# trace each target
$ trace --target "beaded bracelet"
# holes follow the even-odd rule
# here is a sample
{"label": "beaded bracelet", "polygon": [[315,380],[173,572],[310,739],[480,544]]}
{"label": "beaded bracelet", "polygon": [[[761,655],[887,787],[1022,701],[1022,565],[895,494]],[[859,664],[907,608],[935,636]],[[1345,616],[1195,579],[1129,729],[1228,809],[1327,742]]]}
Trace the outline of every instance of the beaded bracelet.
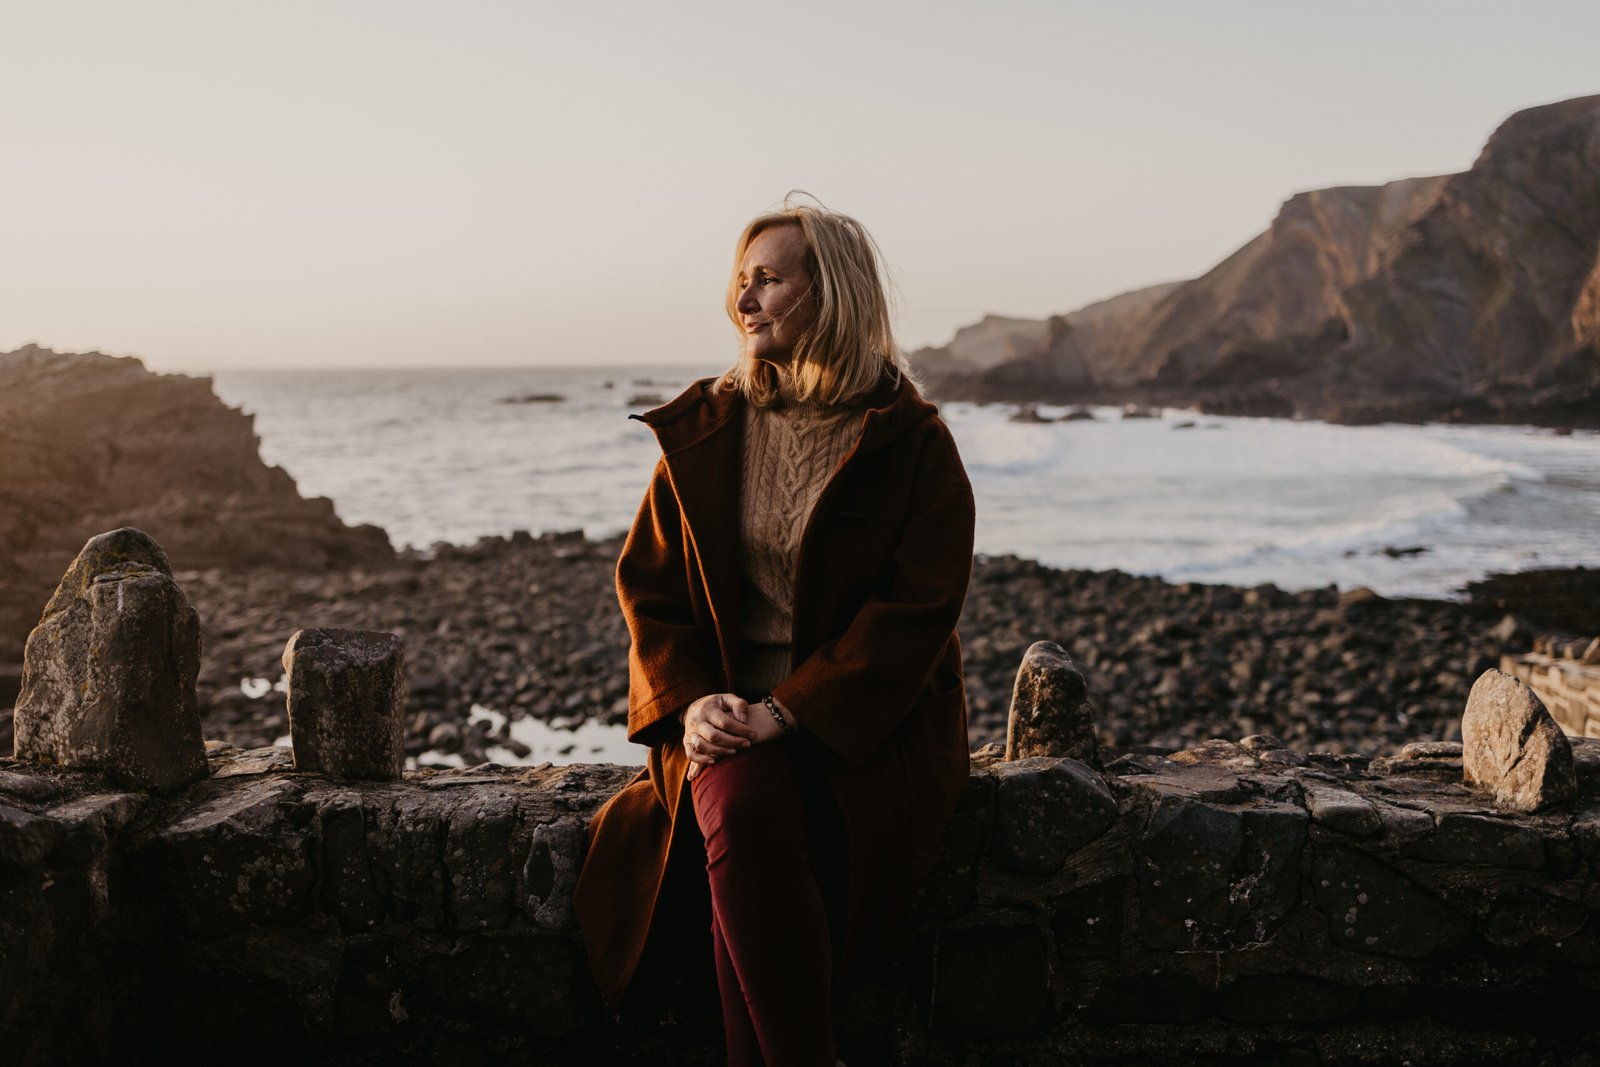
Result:
{"label": "beaded bracelet", "polygon": [[762,701],[786,735],[795,731],[795,727],[783,715],[773,697],[769,694],[763,697]]}

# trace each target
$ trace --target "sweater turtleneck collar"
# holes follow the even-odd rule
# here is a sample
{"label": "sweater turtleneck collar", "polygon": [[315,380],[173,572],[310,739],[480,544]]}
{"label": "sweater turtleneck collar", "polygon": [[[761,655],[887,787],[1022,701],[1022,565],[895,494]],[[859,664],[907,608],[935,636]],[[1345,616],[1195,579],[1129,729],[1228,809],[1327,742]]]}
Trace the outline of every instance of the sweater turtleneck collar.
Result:
{"label": "sweater turtleneck collar", "polygon": [[779,368],[776,376],[779,400],[775,404],[765,410],[788,417],[812,419],[841,415],[858,409],[859,405],[830,404],[817,400],[800,401],[795,398],[795,384],[787,368]]}

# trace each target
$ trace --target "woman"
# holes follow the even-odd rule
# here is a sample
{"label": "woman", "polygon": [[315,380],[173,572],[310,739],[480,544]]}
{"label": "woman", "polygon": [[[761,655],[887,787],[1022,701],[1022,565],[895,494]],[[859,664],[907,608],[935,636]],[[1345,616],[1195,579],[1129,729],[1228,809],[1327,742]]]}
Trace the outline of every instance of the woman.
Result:
{"label": "woman", "polygon": [[645,415],[664,451],[617,566],[618,595],[631,634],[629,737],[651,747],[645,770],[597,813],[575,899],[593,971],[609,1001],[618,1004],[655,953],[703,953],[714,965],[730,1064],[834,1064],[830,990],[839,964],[908,903],[968,778],[968,742],[957,623],[969,579],[974,515],[971,489],[949,431],[909,378],[890,332],[887,303],[872,239],[856,220],[815,206],[787,206],[748,224],[738,243],[726,310],[744,340],[739,364]]}

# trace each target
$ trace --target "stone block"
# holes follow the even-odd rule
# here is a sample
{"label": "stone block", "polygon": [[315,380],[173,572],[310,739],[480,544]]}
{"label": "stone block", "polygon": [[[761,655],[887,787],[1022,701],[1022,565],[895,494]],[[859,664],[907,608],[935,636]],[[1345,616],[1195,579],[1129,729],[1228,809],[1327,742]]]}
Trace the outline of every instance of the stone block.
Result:
{"label": "stone block", "polygon": [[1559,949],[1581,932],[1589,920],[1589,911],[1577,902],[1530,890],[1526,891],[1509,891],[1498,900],[1483,928],[1485,940],[1502,947],[1516,949],[1531,946],[1547,949]]}
{"label": "stone block", "polygon": [[104,857],[113,835],[129,824],[149,799],[142,793],[113,793],[87,796],[51,808],[46,815],[60,826],[60,835],[48,858],[50,863],[62,866],[86,865]]}
{"label": "stone block", "polygon": [[1373,836],[1382,829],[1382,821],[1378,811],[1372,803],[1353,791],[1342,786],[1305,781],[1304,786],[1306,803],[1313,821],[1332,830],[1360,838]]}
{"label": "stone block", "polygon": [[1420,741],[1408,743],[1402,746],[1397,755],[1402,759],[1425,759],[1458,760],[1462,758],[1463,746],[1461,742],[1451,741]]}
{"label": "stone block", "polygon": [[137,869],[152,882],[146,890],[184,903],[171,911],[190,931],[209,936],[252,926],[289,925],[312,911],[315,873],[307,829],[316,811],[300,799],[293,786],[280,780],[265,779],[235,790],[225,791],[190,810],[182,819],[158,830],[144,843]]}
{"label": "stone block", "polygon": [[1086,956],[1113,958],[1120,953],[1125,906],[1133,891],[1130,879],[1119,877],[1073,890],[1058,897],[1052,903],[1052,923],[1057,949],[1064,960]]}
{"label": "stone block", "polygon": [[1410,882],[1402,874],[1368,856],[1338,846],[1317,848],[1312,867],[1314,893],[1318,908],[1328,916],[1332,945],[1360,952],[1418,959],[1459,942],[1466,930],[1463,921],[1447,909],[1442,902]]}
{"label": "stone block", "polygon": [[524,896],[526,915],[536,926],[553,930],[577,929],[572,904],[572,897],[582,865],[585,843],[585,827],[583,821],[573,817],[564,817],[552,823],[539,824],[534,829],[523,871]]}
{"label": "stone block", "polygon": [[1429,836],[1436,832],[1436,821],[1431,812],[1368,797],[1382,822],[1382,836],[1389,847],[1405,847],[1410,843]]}
{"label": "stone block", "polygon": [[373,877],[372,864],[368,853],[366,818],[361,795],[351,793],[333,795],[322,799],[318,806],[321,852],[321,903],[323,910],[334,916],[345,931],[360,932],[376,926],[383,918],[383,904]]}
{"label": "stone block", "polygon": [[288,681],[288,715],[296,769],[346,778],[388,781],[400,779],[404,769],[403,718],[406,693],[403,642],[396,634],[338,629],[303,629],[291,636],[282,658]]}
{"label": "stone block", "polygon": [[1246,975],[1229,984],[1221,993],[1220,1014],[1228,1020],[1247,1024],[1310,1023],[1328,1022],[1345,1016],[1356,1008],[1360,994],[1352,988],[1296,974]]}
{"label": "stone block", "polygon": [[422,970],[411,1009],[416,1016],[434,1015],[527,1034],[554,1036],[573,1031],[597,1010],[593,984],[577,958],[582,952],[569,936],[546,932],[517,930],[468,934],[455,942],[447,953],[429,958]]}
{"label": "stone block", "polygon": [[1100,764],[1095,732],[1095,709],[1088,697],[1086,681],[1063,648],[1051,641],[1038,641],[1026,651],[1016,677],[1007,728],[1005,759],[1012,760],[1038,756],[1072,757],[1097,768]]}
{"label": "stone block", "polygon": [[1086,1019],[1094,1024],[1149,1024],[1178,1025],[1199,1022],[1213,1015],[1214,994],[1194,978],[1182,974],[1159,972],[1115,976],[1103,983],[1095,999],[1084,1012]]}
{"label": "stone block", "polygon": [[448,912],[451,930],[503,927],[511,919],[515,881],[523,866],[512,843],[518,820],[516,800],[505,793],[485,791],[474,794],[470,801],[456,803],[451,810],[446,838],[445,867],[449,881]]}
{"label": "stone block", "polygon": [[401,794],[390,808],[374,811],[376,825],[369,838],[374,877],[390,921],[415,922],[443,929],[448,925],[445,914],[446,889],[445,850],[451,811],[448,795],[424,794]]}
{"label": "stone block", "polygon": [[22,774],[10,771],[0,771],[0,792],[26,800],[38,802],[45,802],[57,799],[61,796],[61,789],[48,779],[30,774]]}
{"label": "stone block", "polygon": [[936,1033],[954,1036],[1009,1036],[1041,1032],[1051,1026],[1053,1011],[1048,962],[1044,940],[1039,929],[1028,925],[996,926],[941,930],[938,936],[931,1024]]}
{"label": "stone block", "polygon": [[1140,861],[1138,866],[1142,940],[1153,948],[1187,951],[1225,949],[1269,940],[1299,899],[1298,864],[1310,821],[1304,810],[1292,804],[1267,802],[1220,806],[1169,795],[1153,813],[1139,843]]}
{"label": "stone block", "polygon": [[1437,818],[1435,832],[1401,844],[1400,853],[1406,858],[1455,865],[1470,865],[1516,869],[1539,870],[1545,865],[1544,840],[1536,829],[1514,821],[1465,813],[1445,812]]}
{"label": "stone block", "polygon": [[1578,791],[1572,749],[1565,736],[1533,691],[1512,676],[1491,668],[1474,683],[1462,721],[1464,780],[1489,792],[1499,807],[1514,811],[1531,812],[1576,798]]}
{"label": "stone block", "polygon": [[1117,802],[1098,773],[1077,759],[1035,757],[999,765],[992,772],[997,780],[995,823],[991,854],[996,863],[1019,872],[1042,875],[1058,872],[1069,856],[1104,833],[1117,818]]}
{"label": "stone block", "polygon": [[207,775],[207,765],[198,714],[195,688],[200,656],[199,621],[174,579],[167,556],[151,537],[130,527],[92,537],[71,564],[26,643],[22,683],[13,720],[17,758],[102,770],[122,785],[168,793]]}
{"label": "stone block", "polygon": [[405,1000],[404,984],[397,974],[395,949],[391,938],[379,935],[357,935],[346,938],[342,944],[334,990],[333,1028],[337,1034],[351,1036],[377,1035],[402,1025],[409,1019],[409,1009]]}
{"label": "stone block", "polygon": [[61,829],[59,823],[22,809],[0,804],[0,865],[21,868],[36,867],[56,845]]}

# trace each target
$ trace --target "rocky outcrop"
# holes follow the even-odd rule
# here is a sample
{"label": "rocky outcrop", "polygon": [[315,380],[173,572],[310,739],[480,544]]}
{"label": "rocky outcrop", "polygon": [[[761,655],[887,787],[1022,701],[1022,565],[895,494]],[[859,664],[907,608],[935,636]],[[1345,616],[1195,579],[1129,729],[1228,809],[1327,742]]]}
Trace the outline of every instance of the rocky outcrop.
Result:
{"label": "rocky outcrop", "polygon": [[316,571],[330,567],[381,566],[394,558],[385,533],[373,526],[350,528],[339,519],[327,498],[302,499],[288,473],[261,462],[251,417],[220,402],[207,379],[149,373],[137,359],[92,353],[59,353],[32,345],[0,355],[0,664],[20,661],[23,641],[62,572],[90,535],[129,525],[147,531],[165,547],[178,571],[215,567]]}
{"label": "rocky outcrop", "polygon": [[1497,128],[1471,169],[1463,173],[1299,193],[1287,200],[1269,229],[1197,279],[1104,302],[1096,331],[1076,330],[1065,348],[1049,322],[1072,322],[1077,313],[1046,321],[1008,320],[1000,344],[919,353],[935,395],[982,400],[1128,400],[1194,404],[1219,413],[1286,414],[1296,411],[1340,421],[1449,418],[1600,424],[1600,95],[1518,111]]}
{"label": "rocky outcrop", "polygon": [[[1309,755],[1255,737],[1162,756],[1124,756],[1103,775],[1068,757],[1002,762],[980,753],[932,877],[914,907],[840,993],[840,1052],[848,1062],[930,1064],[1567,1063],[1600,1039],[1592,1004],[1600,992],[1600,777],[1572,802],[1536,816],[1504,813],[1464,786],[1457,747],[1382,760]],[[119,792],[94,775],[0,763],[0,1041],[10,1063],[134,1063],[214,1050],[220,1034],[314,1063],[424,1061],[588,1064],[644,1058],[661,1065],[705,1063],[716,1055],[715,999],[697,986],[615,1021],[599,1005],[569,908],[588,817],[633,771],[604,765],[409,773],[400,783],[347,782],[291,771],[286,750],[211,747],[212,776],[169,798]]]}
{"label": "rocky outcrop", "polygon": [[949,345],[919,349],[909,357],[939,397],[984,401],[1032,399],[1050,401],[1074,395],[1091,399],[1104,395],[1115,380],[1099,363],[1101,354],[1114,346],[1127,321],[1140,317],[1183,283],[1165,283],[1118,295],[1069,313],[1040,320],[987,316],[979,323],[959,330]]}

